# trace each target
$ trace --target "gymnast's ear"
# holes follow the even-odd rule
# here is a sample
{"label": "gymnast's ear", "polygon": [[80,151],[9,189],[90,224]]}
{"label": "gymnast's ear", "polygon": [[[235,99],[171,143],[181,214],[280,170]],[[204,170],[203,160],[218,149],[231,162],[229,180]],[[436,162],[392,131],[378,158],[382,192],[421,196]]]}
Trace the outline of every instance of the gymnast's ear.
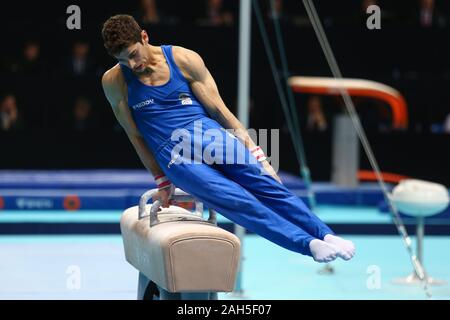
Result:
{"label": "gymnast's ear", "polygon": [[142,30],[141,33],[142,43],[144,44],[148,44],[149,42],[149,38],[147,32],[144,30]]}

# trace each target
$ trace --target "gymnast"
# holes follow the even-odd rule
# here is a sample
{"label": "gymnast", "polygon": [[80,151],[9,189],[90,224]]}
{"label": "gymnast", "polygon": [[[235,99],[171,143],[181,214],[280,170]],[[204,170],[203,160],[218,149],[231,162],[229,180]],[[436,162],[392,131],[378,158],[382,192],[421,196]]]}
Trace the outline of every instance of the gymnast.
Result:
{"label": "gymnast", "polygon": [[[339,258],[349,260],[355,255],[355,247],[353,243],[338,236],[323,222],[295,195],[285,187],[265,156],[263,151],[250,137],[247,131],[226,106],[221,98],[215,82],[200,56],[195,52],[182,47],[169,45],[155,46],[150,44],[147,32],[129,15],[114,15],[103,24],[102,33],[105,49],[119,62],[103,75],[102,84],[104,92],[118,121],[124,129],[142,162],[154,177],[159,189],[153,200],[158,199],[167,207],[175,185],[232,221],[284,248],[311,257],[318,262],[329,262]],[[180,139],[191,145],[193,152],[173,152],[179,149]],[[212,148],[216,151],[213,157],[216,161],[210,161],[203,156]],[[199,131],[203,134],[200,143],[189,138]],[[233,130],[232,139],[228,130]],[[222,155],[218,150],[226,150]]]}

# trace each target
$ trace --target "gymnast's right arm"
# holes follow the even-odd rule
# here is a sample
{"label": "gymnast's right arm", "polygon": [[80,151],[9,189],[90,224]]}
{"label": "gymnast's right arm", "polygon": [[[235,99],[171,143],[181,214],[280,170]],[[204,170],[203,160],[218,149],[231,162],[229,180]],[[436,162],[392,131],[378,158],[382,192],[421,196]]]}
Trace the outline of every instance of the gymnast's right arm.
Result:
{"label": "gymnast's right arm", "polygon": [[[164,175],[164,173],[154,158],[151,152],[147,146],[132,117],[127,102],[126,95],[127,89],[125,81],[118,65],[105,72],[102,78],[102,84],[105,95],[110,104],[117,119],[120,124],[124,129],[128,137],[135,149],[140,159],[146,168],[155,177]],[[155,197],[154,199],[159,198],[162,200],[164,208],[168,206],[168,201],[170,188],[159,190],[167,194]]]}

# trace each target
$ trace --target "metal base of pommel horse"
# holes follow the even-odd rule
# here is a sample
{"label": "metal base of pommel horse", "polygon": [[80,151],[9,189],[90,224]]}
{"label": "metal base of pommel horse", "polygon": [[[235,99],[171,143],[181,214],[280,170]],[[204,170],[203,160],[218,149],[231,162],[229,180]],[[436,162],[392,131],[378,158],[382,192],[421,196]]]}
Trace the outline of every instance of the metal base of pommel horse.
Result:
{"label": "metal base of pommel horse", "polygon": [[126,260],[139,271],[138,288],[138,299],[183,300],[217,299],[217,292],[229,292],[233,291],[237,275],[240,255],[240,241],[235,235],[218,227],[216,223],[216,214],[214,210],[209,209],[209,216],[207,220],[203,219],[203,204],[195,199],[190,195],[180,189],[176,188],[171,199],[178,202],[195,203],[195,212],[191,212],[178,206],[172,205],[168,208],[162,208],[159,199],[150,205],[146,204],[158,190],[154,189],[145,192],[141,197],[139,205],[126,209],[122,215],[120,224],[123,240]]}

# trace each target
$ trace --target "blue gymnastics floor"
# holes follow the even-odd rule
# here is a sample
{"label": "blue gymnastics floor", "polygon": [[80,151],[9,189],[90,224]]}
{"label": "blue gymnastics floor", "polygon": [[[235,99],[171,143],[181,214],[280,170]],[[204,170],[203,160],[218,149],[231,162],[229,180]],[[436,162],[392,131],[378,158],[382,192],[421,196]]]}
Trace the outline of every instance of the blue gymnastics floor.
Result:
{"label": "blue gymnastics floor", "polygon": [[[325,275],[318,273],[324,265],[316,263],[310,258],[285,250],[255,235],[246,235],[244,242],[245,260],[243,266],[243,281],[244,297],[237,297],[232,294],[220,294],[219,299],[262,299],[266,300],[289,299],[427,299],[421,288],[391,284],[392,279],[405,276],[411,272],[411,264],[399,236],[347,236],[357,245],[357,254],[351,262],[337,261],[332,264],[335,269],[335,274]],[[117,235],[82,235],[78,236],[58,235],[45,236],[30,235],[0,236],[0,299],[136,299],[137,272],[125,261],[121,237]],[[440,237],[428,236],[425,241],[425,268],[434,277],[450,281],[450,237]],[[450,285],[432,287],[433,299],[450,299]]]}
{"label": "blue gymnastics floor", "polygon": [[[125,261],[119,224],[123,209],[137,204],[142,193],[153,186],[150,175],[143,170],[32,171],[16,171],[0,170],[0,299],[136,299],[138,272]],[[392,279],[406,276],[413,271],[408,255],[388,213],[383,213],[383,197],[378,186],[372,183],[364,183],[355,188],[338,187],[328,183],[315,183],[313,187],[318,205],[314,212],[337,232],[354,241],[357,248],[357,255],[349,263],[341,260],[331,263],[335,270],[334,274],[319,274],[324,266],[307,257],[283,249],[254,234],[246,234],[243,244],[244,257],[242,283],[245,295],[219,294],[221,299],[412,299],[427,299],[421,287],[393,285]],[[427,221],[424,255],[425,266],[430,276],[450,282],[450,208]],[[298,177],[284,173],[282,177],[284,184],[300,197],[305,198],[305,186]],[[434,299],[450,299],[450,284],[430,288]],[[218,224],[228,230],[233,227],[230,221],[219,215]],[[414,233],[414,219],[404,218],[408,232]]]}

